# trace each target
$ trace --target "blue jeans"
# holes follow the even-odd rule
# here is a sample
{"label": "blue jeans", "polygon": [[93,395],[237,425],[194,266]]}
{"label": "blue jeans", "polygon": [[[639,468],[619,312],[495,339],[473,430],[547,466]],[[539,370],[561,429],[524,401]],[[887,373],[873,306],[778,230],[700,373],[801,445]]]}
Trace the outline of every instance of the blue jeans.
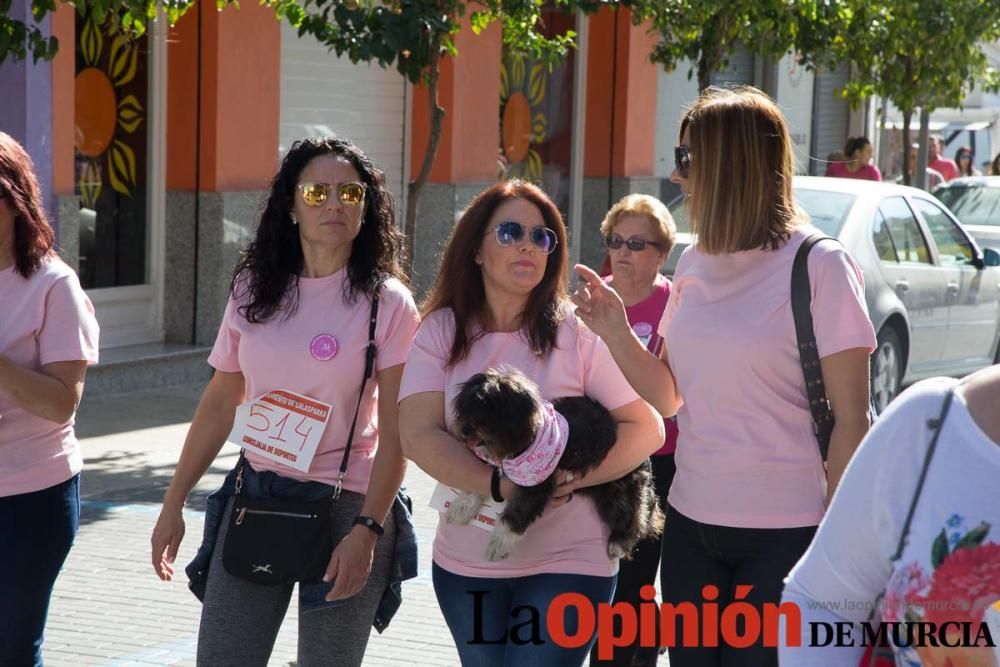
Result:
{"label": "blue jeans", "polygon": [[[443,569],[435,563],[433,567],[433,582],[436,596],[452,635],[464,667],[578,667],[583,664],[596,637],[596,631],[583,646],[574,649],[561,647],[552,640],[547,626],[546,613],[550,602],[560,593],[581,593],[596,608],[597,603],[608,603],[612,599],[617,576],[605,577],[571,574],[548,574],[511,578],[484,578],[460,576]],[[576,636],[579,620],[575,608],[569,606],[564,617],[564,632],[571,637]]]}
{"label": "blue jeans", "polygon": [[0,637],[0,665],[42,666],[41,648],[49,603],[56,578],[68,554],[79,525],[79,491],[80,475],[44,490],[0,498],[0,531],[4,545],[0,552]]}

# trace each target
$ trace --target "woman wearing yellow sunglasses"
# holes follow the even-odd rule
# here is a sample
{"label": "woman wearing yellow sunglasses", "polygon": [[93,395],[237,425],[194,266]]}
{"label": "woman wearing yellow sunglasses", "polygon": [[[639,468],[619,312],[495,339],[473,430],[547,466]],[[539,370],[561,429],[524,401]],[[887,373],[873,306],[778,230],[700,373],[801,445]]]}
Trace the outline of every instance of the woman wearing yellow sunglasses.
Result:
{"label": "woman wearing yellow sunglasses", "polygon": [[[160,578],[169,581],[184,528],[181,507],[228,437],[246,446],[223,488],[208,498],[204,541],[195,560],[186,569],[193,590],[204,602],[198,646],[198,664],[267,664],[295,583],[299,582],[299,664],[361,665],[372,624],[381,630],[396,607],[390,604],[388,613],[379,605],[384,596],[398,605],[398,581],[415,575],[416,546],[408,516],[398,495],[405,468],[398,437],[396,400],[404,361],[418,324],[417,310],[400,268],[401,236],[394,223],[393,202],[382,175],[360,149],[344,139],[296,141],[282,161],[262,211],[256,233],[235,269],[230,298],[209,363],[217,370],[201,399],[152,538],[152,564]],[[304,534],[319,536],[314,549],[291,547]],[[288,508],[307,504],[320,507],[314,514]],[[242,547],[226,549],[227,539]]]}

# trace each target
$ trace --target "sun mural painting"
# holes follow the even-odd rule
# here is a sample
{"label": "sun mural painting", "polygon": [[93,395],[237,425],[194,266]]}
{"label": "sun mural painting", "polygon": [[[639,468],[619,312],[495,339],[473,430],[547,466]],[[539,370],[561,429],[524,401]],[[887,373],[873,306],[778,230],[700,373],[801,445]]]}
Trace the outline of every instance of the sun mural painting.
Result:
{"label": "sun mural painting", "polygon": [[123,35],[110,35],[91,17],[78,19],[84,23],[78,33],[79,42],[75,83],[75,145],[78,156],[78,184],[82,206],[96,210],[98,200],[106,184],[121,195],[132,196],[138,182],[137,173],[144,165],[137,166],[136,152],[130,144],[130,137],[143,123],[143,107],[136,95],[128,91],[136,77],[139,68],[140,50],[139,43]]}
{"label": "sun mural painting", "polygon": [[548,122],[542,106],[546,96],[547,72],[542,62],[532,63],[523,56],[511,55],[504,58],[501,70],[501,150],[507,162],[506,175],[511,178],[516,177],[532,181],[541,181],[543,161],[537,147],[546,141]]}

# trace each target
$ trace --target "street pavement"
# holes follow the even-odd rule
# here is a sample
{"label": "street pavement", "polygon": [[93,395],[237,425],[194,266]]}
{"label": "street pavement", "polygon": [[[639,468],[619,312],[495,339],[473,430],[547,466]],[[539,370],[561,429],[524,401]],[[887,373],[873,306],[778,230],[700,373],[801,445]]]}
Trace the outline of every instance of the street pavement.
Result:
{"label": "street pavement", "polygon": [[[185,510],[186,532],[176,563],[177,576],[170,582],[161,582],[152,571],[149,539],[167,486],[203,386],[185,386],[84,399],[76,421],[85,459],[82,487],[81,526],[74,545],[54,590],[43,651],[46,664],[57,667],[101,666],[194,665],[201,603],[188,591],[182,568],[191,560],[202,538],[204,497],[218,487],[237,459],[238,449],[228,444],[193,492]],[[419,576],[403,585],[404,604],[382,636],[373,630],[364,662],[365,666],[459,666],[457,654],[435,599],[431,581],[431,543],[438,517],[427,505],[435,482],[411,463],[404,483],[414,502],[419,548]],[[294,596],[273,652],[270,665],[295,665],[297,613]]]}

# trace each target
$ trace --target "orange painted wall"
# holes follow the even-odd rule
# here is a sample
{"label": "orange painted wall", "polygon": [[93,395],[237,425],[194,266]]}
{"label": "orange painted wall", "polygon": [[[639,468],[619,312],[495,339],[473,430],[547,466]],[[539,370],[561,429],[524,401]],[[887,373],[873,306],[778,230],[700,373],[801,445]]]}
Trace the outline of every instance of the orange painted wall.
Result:
{"label": "orange painted wall", "polygon": [[53,190],[56,195],[72,195],[75,187],[74,160],[74,104],[75,86],[74,82],[75,66],[75,10],[71,5],[60,3],[51,19],[51,34],[59,40],[59,49],[51,64],[52,88],[52,144]]}
{"label": "orange painted wall", "polygon": [[[457,58],[448,58],[442,64],[439,86],[439,102],[446,111],[438,153],[431,171],[430,181],[440,183],[491,181],[496,178],[499,137],[500,81],[502,35],[500,26],[495,24],[476,36],[467,23],[456,37]],[[428,141],[430,115],[426,88],[422,85],[413,89],[411,172],[413,179],[418,175]]]}
{"label": "orange painted wall", "polygon": [[[280,28],[271,9],[254,4],[245,4],[219,12],[209,3],[197,3],[170,31],[168,78],[168,152],[167,189],[191,190],[195,188],[195,159],[200,151],[200,191],[236,191],[265,189],[277,166],[280,108]],[[201,15],[201,106],[198,110],[198,11]]]}
{"label": "orange painted wall", "polygon": [[590,30],[587,75],[587,106],[584,165],[585,177],[599,178],[652,175],[655,157],[654,146],[657,93],[657,69],[648,59],[655,39],[650,36],[646,25],[632,26],[630,10],[605,7],[590,19]]}

